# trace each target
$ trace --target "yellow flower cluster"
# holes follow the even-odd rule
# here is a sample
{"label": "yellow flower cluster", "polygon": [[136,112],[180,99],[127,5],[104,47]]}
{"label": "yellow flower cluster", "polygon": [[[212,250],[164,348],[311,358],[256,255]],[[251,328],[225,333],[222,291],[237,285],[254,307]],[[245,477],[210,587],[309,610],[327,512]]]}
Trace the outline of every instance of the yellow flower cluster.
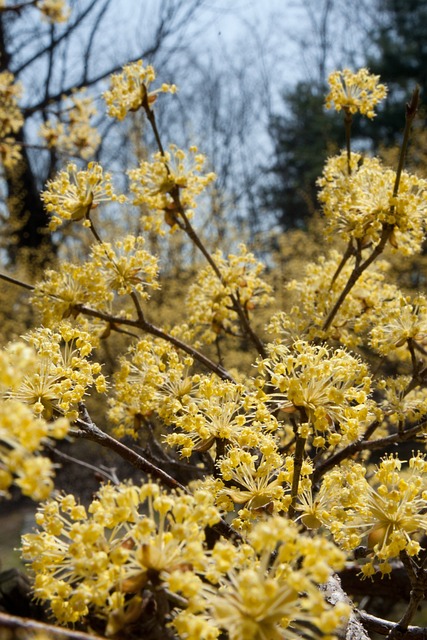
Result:
{"label": "yellow flower cluster", "polygon": [[91,336],[63,321],[54,331],[46,328],[37,329],[25,335],[25,340],[35,349],[37,357],[33,365],[27,369],[24,375],[11,382],[6,392],[6,397],[19,401],[31,407],[35,415],[48,420],[63,414],[71,420],[76,419],[78,414],[76,407],[83,400],[88,388],[95,386],[99,393],[106,391],[106,381],[101,372],[101,365],[95,362],[91,363],[88,358],[92,352]]}
{"label": "yellow flower cluster", "polygon": [[50,459],[39,454],[44,445],[50,438],[61,439],[66,436],[69,426],[68,422],[64,417],[52,422],[47,422],[43,418],[35,416],[31,408],[16,400],[8,399],[8,392],[13,385],[18,386],[25,378],[28,371],[36,367],[37,355],[34,349],[22,342],[15,342],[0,351],[0,497],[8,497],[8,490],[12,484],[18,486],[23,494],[35,500],[45,500],[53,489],[54,466]]}
{"label": "yellow flower cluster", "polygon": [[358,358],[343,349],[332,351],[325,346],[315,346],[301,340],[289,347],[280,343],[267,344],[268,357],[258,363],[260,371],[265,378],[266,392],[282,411],[286,413],[300,412],[300,435],[305,438],[312,434],[314,447],[332,446],[357,440],[369,415],[370,403],[368,396],[372,385],[367,365]]}
{"label": "yellow flower cluster", "polygon": [[202,174],[206,160],[195,146],[190,147],[188,154],[174,145],[170,145],[169,150],[164,154],[158,152],[154,154],[151,162],[142,161],[138,168],[127,171],[131,181],[130,189],[134,195],[133,204],[139,206],[147,207],[142,216],[142,223],[145,230],[154,230],[161,233],[162,218],[159,213],[163,213],[165,222],[173,229],[179,224],[180,206],[184,209],[187,217],[192,218],[193,210],[197,207],[196,199],[216,177],[214,173]]}
{"label": "yellow flower cluster", "polygon": [[305,275],[297,280],[292,280],[284,287],[296,300],[289,313],[279,312],[272,316],[269,327],[270,332],[290,344],[302,338],[308,341],[331,340],[338,341],[351,349],[358,347],[372,328],[384,321],[382,309],[388,300],[399,299],[400,293],[396,285],[387,282],[387,274],[391,265],[385,261],[376,261],[370,270],[365,271],[344,301],[329,328],[324,330],[323,324],[349,278],[353,268],[352,262],[348,261],[341,270],[338,276],[333,280],[342,258],[337,251],[331,251],[328,258],[321,256],[317,262],[305,264]]}
{"label": "yellow flower cluster", "polygon": [[18,105],[18,101],[22,93],[22,87],[20,83],[16,83],[13,74],[8,71],[2,71],[0,74],[0,158],[4,166],[8,169],[13,168],[21,158],[20,151],[20,147],[16,142],[14,136],[21,128],[24,122],[22,114]]}
{"label": "yellow flower cluster", "polygon": [[[385,575],[391,571],[390,560],[397,558],[403,550],[410,556],[416,556],[421,550],[420,541],[427,527],[427,462],[424,455],[419,453],[410,458],[408,465],[402,468],[403,462],[398,456],[389,456],[382,460],[372,477],[366,479],[366,470],[362,465],[352,462],[348,462],[326,474],[323,481],[325,488],[317,501],[316,518],[320,524],[328,528],[339,545],[346,550],[354,549],[364,542],[367,546],[371,558],[362,565],[361,570],[364,576],[375,574],[377,562],[380,571]],[[321,501],[327,495],[327,501]],[[307,513],[307,508],[300,509]]]}
{"label": "yellow flower cluster", "polygon": [[106,485],[101,488],[87,509],[76,503],[74,495],[58,496],[40,507],[36,519],[40,531],[23,536],[22,556],[31,566],[35,574],[34,594],[37,599],[48,602],[55,617],[60,623],[74,623],[89,615],[104,620],[106,636],[114,636],[145,616],[144,593],[148,590],[156,591],[165,590],[177,592],[190,599],[197,594],[202,582],[192,572],[203,572],[207,561],[205,549],[205,527],[214,525],[220,518],[218,510],[212,506],[210,495],[204,491],[195,491],[194,495],[163,493],[156,484],[135,485],[122,483],[116,486]]}
{"label": "yellow flower cluster", "polygon": [[101,138],[99,132],[89,123],[96,113],[96,109],[91,98],[82,94],[70,96],[69,101],[56,119],[57,120],[49,119],[40,126],[39,135],[46,141],[48,148],[56,148],[62,153],[79,156],[85,159],[90,158],[94,154],[100,143]]}
{"label": "yellow flower cluster", "polygon": [[347,156],[345,152],[329,159],[324,167],[323,176],[317,181],[320,188],[319,199],[323,206],[323,210],[328,222],[328,234],[332,237],[338,233],[346,240],[354,239],[360,241],[365,246],[378,243],[384,224],[393,225],[393,235],[390,240],[391,245],[405,254],[419,252],[424,238],[427,209],[427,181],[404,171],[401,176],[397,196],[393,196],[396,174],[392,169],[386,169],[378,158],[364,158],[359,154],[351,154],[351,175],[347,168]]}
{"label": "yellow flower cluster", "polygon": [[230,640],[263,639],[267,640],[296,639],[302,636],[314,639],[320,630],[323,638],[330,639],[337,628],[345,622],[350,612],[349,606],[344,604],[330,605],[316,585],[327,581],[332,572],[343,567],[345,556],[330,542],[303,534],[292,522],[280,516],[276,516],[255,526],[248,539],[248,544],[238,548],[227,541],[219,541],[213,549],[206,577],[212,584],[202,584],[198,601],[194,606],[195,613],[186,609],[174,619],[173,623],[181,637],[193,640],[201,638],[217,638],[220,630],[226,631]]}
{"label": "yellow flower cluster", "polygon": [[122,121],[128,113],[136,111],[145,105],[151,105],[156,99],[159,93],[174,93],[178,90],[175,85],[163,84],[157,90],[148,91],[149,86],[154,82],[156,75],[153,66],[144,66],[143,60],[138,60],[137,62],[124,66],[122,72],[118,74],[113,74],[110,81],[111,85],[109,90],[104,93],[103,96],[107,106],[107,111],[110,116]]}
{"label": "yellow flower cluster", "polygon": [[333,106],[336,111],[344,110],[350,114],[354,114],[358,112],[372,119],[375,115],[374,108],[378,103],[386,97],[387,89],[385,85],[379,83],[379,77],[370,73],[365,67],[355,73],[348,69],[331,73],[328,79],[330,91],[326,98],[326,106],[329,110]]}
{"label": "yellow flower cluster", "polygon": [[12,484],[16,485],[21,491],[25,495],[36,501],[45,500],[53,490],[54,465],[50,459],[40,454],[44,444],[53,438],[62,439],[67,435],[69,428],[68,419],[60,418],[50,423],[40,417],[36,417],[31,409],[22,402],[16,400],[0,399],[0,497],[8,497],[8,490]]}
{"label": "yellow flower cluster", "polygon": [[239,255],[230,254],[226,259],[220,251],[214,253],[213,258],[221,274],[221,281],[210,266],[200,270],[194,283],[189,289],[187,301],[187,305],[190,316],[190,325],[196,329],[198,337],[205,343],[212,343],[219,334],[239,335],[241,331],[238,314],[230,296],[239,301],[247,317],[253,312],[269,304],[273,299],[271,295],[272,287],[259,276],[265,268],[241,243]]}
{"label": "yellow flower cluster", "polygon": [[190,356],[182,357],[166,340],[145,338],[131,348],[127,357],[121,358],[121,366],[114,378],[114,397],[110,398],[110,408],[109,416],[115,426],[115,434],[120,437],[126,434],[134,437],[137,435],[141,419],[155,412],[167,424],[173,422],[184,406],[187,406],[198,387],[201,375],[189,373],[194,360]]}
{"label": "yellow flower cluster", "polygon": [[[371,341],[372,347],[382,355],[387,355],[395,351],[401,347],[407,347],[409,342],[424,349],[427,344],[427,300],[425,296],[421,295],[416,296],[412,302],[409,296],[405,297],[402,295],[384,302],[381,309],[382,315],[381,321],[371,329]],[[404,357],[401,353],[402,349],[399,349],[399,356]],[[407,357],[411,356],[408,351]]]}
{"label": "yellow flower cluster", "polygon": [[122,240],[116,240],[113,245],[109,243],[103,243],[92,246],[92,262],[96,270],[101,272],[107,288],[116,292],[120,295],[125,295],[137,291],[146,300],[149,296],[147,287],[157,289],[159,285],[157,279],[158,268],[157,259],[144,249],[145,241],[143,237],[128,235]]}
{"label": "yellow flower cluster", "polygon": [[104,174],[102,167],[98,164],[90,162],[86,170],[78,171],[76,165],[70,163],[65,170],[60,172],[55,179],[48,182],[45,190],[41,195],[46,208],[49,213],[54,214],[50,223],[50,228],[53,232],[65,221],[76,221],[80,220],[89,221],[90,211],[104,202],[113,201],[125,202],[125,195],[117,196],[114,192],[109,173]]}
{"label": "yellow flower cluster", "polygon": [[44,18],[51,24],[55,23],[59,23],[66,22],[69,17],[71,12],[65,0],[39,0],[36,2],[36,6],[39,10]]}

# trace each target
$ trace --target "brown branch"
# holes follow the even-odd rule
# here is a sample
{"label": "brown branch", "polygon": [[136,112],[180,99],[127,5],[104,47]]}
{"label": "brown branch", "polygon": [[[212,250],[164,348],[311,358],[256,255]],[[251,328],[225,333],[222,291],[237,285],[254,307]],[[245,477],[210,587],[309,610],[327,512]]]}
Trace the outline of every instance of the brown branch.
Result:
{"label": "brown branch", "polygon": [[[6,613],[0,612],[0,629],[18,630],[26,634],[39,633],[46,634],[53,640],[103,640],[101,636],[59,627],[30,619],[11,615]],[[0,636],[3,637],[1,633]]]}
{"label": "brown branch", "polygon": [[320,464],[315,470],[313,474],[313,484],[319,481],[325,472],[339,464],[347,458],[363,450],[376,450],[385,448],[391,445],[406,441],[416,437],[425,427],[427,419],[423,419],[420,423],[401,432],[373,440],[362,439],[352,443],[342,449]]}
{"label": "brown branch", "polygon": [[[371,632],[377,633],[384,636],[388,636],[396,627],[396,623],[379,618],[363,611],[359,611],[358,616],[364,627]],[[408,626],[403,635],[401,640],[426,640],[427,634],[427,627]]]}

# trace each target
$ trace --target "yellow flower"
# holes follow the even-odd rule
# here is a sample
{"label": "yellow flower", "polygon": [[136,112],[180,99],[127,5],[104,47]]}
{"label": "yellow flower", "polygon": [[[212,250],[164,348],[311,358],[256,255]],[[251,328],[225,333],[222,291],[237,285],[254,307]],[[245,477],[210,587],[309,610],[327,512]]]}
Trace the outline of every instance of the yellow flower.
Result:
{"label": "yellow flower", "polygon": [[146,300],[149,296],[147,287],[158,288],[157,275],[158,270],[156,258],[143,248],[145,243],[145,238],[128,235],[122,240],[116,240],[112,246],[109,242],[93,245],[91,253],[92,262],[101,272],[107,288],[115,291],[120,295],[129,294],[136,290]]}
{"label": "yellow flower", "polygon": [[[158,152],[154,154],[151,162],[142,161],[137,169],[128,170],[128,174],[131,180],[130,189],[134,195],[133,205],[148,207],[148,211],[144,211],[141,220],[145,230],[154,230],[160,233],[163,219],[173,230],[179,223],[179,211],[176,200],[179,194],[179,202],[189,218],[193,215],[193,209],[197,207],[196,199],[216,177],[212,172],[203,175],[202,171],[206,161],[205,157],[199,153],[197,147],[190,147],[188,154],[174,145],[170,145],[169,150],[164,154]],[[163,218],[159,216],[159,212],[163,212]]]}
{"label": "yellow flower", "polygon": [[[275,640],[301,638],[301,630],[307,638],[317,637],[315,628],[328,633],[334,632],[349,614],[350,609],[347,605],[331,607],[317,587],[317,582],[326,582],[332,571],[343,566],[345,557],[334,545],[320,538],[310,538],[301,533],[296,526],[285,518],[275,516],[256,525],[250,535],[246,549],[233,550],[231,542],[221,542],[214,546],[212,557],[212,570],[206,576],[215,584],[202,586],[201,594],[212,625],[226,631],[230,640]],[[229,547],[233,555],[232,566],[223,562],[225,546]],[[216,546],[221,546],[220,553],[216,553]],[[274,560],[270,555],[275,552]]]}
{"label": "yellow flower", "polygon": [[329,110],[333,105],[336,111],[343,109],[351,114],[359,112],[367,117],[371,118],[375,117],[374,108],[381,100],[385,98],[387,91],[385,85],[379,83],[379,77],[369,73],[365,67],[355,73],[348,69],[331,73],[328,80],[330,87],[330,91],[326,98],[326,106]]}
{"label": "yellow flower", "polygon": [[261,276],[264,267],[242,243],[239,247],[240,253],[236,255],[230,254],[226,259],[220,251],[215,252],[213,258],[221,274],[221,281],[210,265],[199,272],[195,282],[190,288],[188,294],[188,307],[190,314],[190,324],[197,331],[197,335],[206,343],[211,343],[221,334],[241,335],[241,329],[239,317],[232,301],[231,295],[238,299],[248,317],[272,301],[272,288]]}
{"label": "yellow flower", "polygon": [[103,94],[104,99],[106,103],[108,115],[122,121],[129,112],[137,111],[145,104],[150,105],[156,100],[158,93],[174,93],[178,90],[175,85],[162,84],[161,87],[153,91],[148,91],[149,86],[155,80],[156,76],[153,66],[144,66],[143,60],[138,60],[137,62],[124,66],[122,72],[111,76],[111,88]]}
{"label": "yellow flower", "polygon": [[117,200],[115,201],[124,202],[124,196],[118,196],[114,193],[110,174],[104,174],[102,167],[95,163],[89,163],[86,171],[77,171],[76,165],[69,164],[66,170],[60,172],[55,179],[48,182],[46,190],[42,192],[41,196],[48,212],[56,214],[51,219],[50,227],[53,231],[65,221],[70,220],[75,221],[89,219],[90,211],[104,202]]}
{"label": "yellow flower", "polygon": [[65,0],[38,0],[36,4],[37,7],[42,14],[45,19],[50,23],[59,23],[66,22],[69,17],[71,12]]}
{"label": "yellow flower", "polygon": [[323,210],[328,222],[327,234],[332,237],[338,233],[346,240],[355,239],[361,242],[363,246],[378,243],[384,224],[392,225],[394,229],[390,242],[393,247],[406,254],[418,252],[424,239],[425,223],[427,212],[427,181],[403,171],[401,175],[397,197],[393,196],[396,173],[391,169],[385,168],[378,158],[364,158],[359,154],[351,154],[352,174],[348,173],[346,152],[328,159],[323,171],[323,176],[317,181],[320,188],[319,199],[323,206]]}
{"label": "yellow flower", "polygon": [[89,334],[64,322],[58,327],[56,332],[43,328],[30,332],[24,337],[35,349],[38,356],[34,365],[23,377],[12,383],[6,393],[7,397],[18,400],[31,406],[36,415],[49,419],[62,414],[72,420],[77,417],[77,404],[82,401],[88,389],[94,384],[99,391],[105,390],[105,380],[101,372],[101,366],[88,360],[92,347]]}
{"label": "yellow flower", "polygon": [[357,440],[361,423],[367,418],[369,406],[368,399],[371,381],[367,366],[358,358],[343,349],[337,349],[332,352],[325,346],[314,346],[304,341],[297,341],[291,348],[279,343],[274,343],[267,346],[269,357],[259,362],[260,371],[266,378],[266,393],[284,413],[301,412],[301,421],[307,425],[308,433],[324,436],[330,444],[335,445],[343,439],[349,441]]}
{"label": "yellow flower", "polygon": [[16,400],[0,399],[0,496],[9,496],[8,490],[13,483],[20,488],[23,494],[34,500],[44,500],[49,496],[53,488],[54,466],[50,459],[39,454],[44,444],[51,438],[63,439],[67,434],[69,427],[68,421],[62,418],[52,423],[34,415],[30,408],[23,403]]}
{"label": "yellow flower", "polygon": [[81,157],[86,159],[92,156],[98,147],[100,142],[100,135],[97,130],[89,123],[96,113],[92,98],[88,97],[81,93],[73,95],[68,99],[60,114],[61,120],[57,119],[49,119],[40,126],[39,134],[46,142],[49,148],[56,148],[63,153]]}
{"label": "yellow flower", "polygon": [[154,484],[135,485],[122,483],[115,486],[105,485],[100,489],[87,510],[77,504],[73,496],[59,496],[41,506],[36,516],[39,531],[23,536],[22,556],[30,564],[36,575],[34,590],[35,598],[48,602],[54,615],[60,623],[78,622],[81,618],[96,616],[98,625],[103,622],[106,635],[126,634],[126,628],[150,615],[141,604],[148,591],[158,592],[163,589],[184,593],[187,598],[197,597],[200,582],[194,572],[204,570],[207,561],[204,548],[205,527],[214,525],[219,519],[219,513],[212,505],[212,499],[208,492],[195,491],[194,495],[164,493]]}

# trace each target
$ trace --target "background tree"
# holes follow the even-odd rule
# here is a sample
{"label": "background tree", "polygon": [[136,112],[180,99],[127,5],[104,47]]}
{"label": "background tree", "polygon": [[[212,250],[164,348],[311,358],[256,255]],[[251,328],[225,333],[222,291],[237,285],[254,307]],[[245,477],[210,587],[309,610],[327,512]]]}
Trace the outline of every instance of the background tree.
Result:
{"label": "background tree", "polygon": [[[123,147],[123,139],[108,137],[111,126],[106,118],[98,117],[97,122],[103,145],[93,144],[94,140],[79,140],[80,148],[63,148],[58,142],[64,123],[68,126],[77,105],[69,98],[75,98],[80,90],[90,87],[96,97],[100,96],[105,78],[127,62],[141,58],[155,59],[157,68],[162,70],[169,56],[175,56],[187,46],[184,35],[191,22],[194,34],[204,24],[194,25],[194,20],[203,5],[204,0],[169,0],[159,3],[144,3],[136,8],[132,22],[127,19],[119,5],[108,0],[93,0],[84,3],[72,2],[69,9],[66,4],[45,0],[3,4],[0,10],[0,72],[3,76],[2,89],[3,101],[10,88],[4,79],[13,78],[13,86],[25,88],[20,106],[23,127],[2,129],[2,156],[10,152],[11,146],[19,156],[19,160],[4,163],[2,219],[8,227],[3,233],[9,259],[16,263],[18,253],[25,251],[32,264],[43,263],[55,252],[57,244],[46,231],[47,216],[39,197],[40,190],[58,167],[58,158],[63,165],[65,155],[80,156],[82,149],[89,152],[84,157],[105,157],[105,153],[117,155],[117,148]],[[47,125],[49,134],[42,145],[36,133],[41,125]],[[88,106],[90,116],[94,113],[93,106]],[[90,126],[88,113],[85,126]]]}

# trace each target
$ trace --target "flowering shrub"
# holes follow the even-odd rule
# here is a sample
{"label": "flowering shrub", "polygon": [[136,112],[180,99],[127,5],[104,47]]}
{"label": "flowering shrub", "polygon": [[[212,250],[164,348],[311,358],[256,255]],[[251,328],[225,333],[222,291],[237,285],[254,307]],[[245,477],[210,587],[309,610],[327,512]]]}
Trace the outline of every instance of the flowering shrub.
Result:
{"label": "flowering shrub", "polygon": [[[177,90],[172,84],[151,89],[156,73],[140,61],[124,68],[104,95],[109,114],[119,120],[140,109],[146,114],[159,148],[151,158],[128,170],[129,194],[116,194],[109,174],[92,162],[84,170],[70,164],[47,184],[42,195],[54,230],[64,223],[82,225],[94,242],[86,257],[45,272],[32,291],[32,304],[43,324],[0,351],[0,492],[6,497],[12,484],[40,503],[33,531],[22,537],[22,556],[33,578],[33,593],[60,626],[78,625],[107,637],[260,640],[351,637],[366,637],[364,627],[412,637],[410,624],[425,593],[427,548],[427,462],[420,447],[427,434],[426,299],[422,294],[411,297],[388,279],[388,260],[379,258],[386,250],[404,255],[419,252],[424,238],[427,182],[402,170],[410,128],[417,109],[417,92],[408,106],[400,161],[395,170],[350,149],[350,124],[357,111],[371,118],[386,89],[367,70],[332,73],[327,105],[344,112],[347,150],[328,160],[318,183],[328,236],[339,241],[327,256],[306,265],[306,273],[286,286],[298,296],[298,304],[290,310],[272,309],[275,294],[259,261],[242,244],[237,255],[210,250],[197,229],[197,209],[214,178],[198,149],[164,148],[154,112],[157,96]],[[54,468],[43,452],[45,444],[68,437],[92,440],[110,449],[144,474],[142,481],[110,479],[86,505],[77,496],[53,491]],[[150,320],[150,293],[162,285],[162,268],[143,237],[148,230],[152,234],[181,233],[205,261],[182,300],[187,322],[171,326]],[[402,566],[412,586],[398,625],[357,611],[357,595],[377,576],[389,576],[397,595]],[[102,209],[111,200],[119,207],[140,206],[142,234],[103,240]],[[96,350],[101,341],[120,333],[129,341],[107,381]],[[220,344],[224,335],[236,339],[252,356],[252,367],[229,368]],[[104,396],[102,429],[91,418],[86,401],[90,392]],[[412,440],[413,453],[386,449]],[[149,434],[156,448],[143,454],[140,445]],[[20,125],[12,90],[10,118]],[[256,329],[261,313],[269,316],[265,331]],[[355,569],[361,580],[349,582],[348,574]],[[340,586],[338,575],[347,585],[351,601]],[[370,458],[373,451],[383,453],[376,462]],[[49,15],[47,1],[38,7]]]}

